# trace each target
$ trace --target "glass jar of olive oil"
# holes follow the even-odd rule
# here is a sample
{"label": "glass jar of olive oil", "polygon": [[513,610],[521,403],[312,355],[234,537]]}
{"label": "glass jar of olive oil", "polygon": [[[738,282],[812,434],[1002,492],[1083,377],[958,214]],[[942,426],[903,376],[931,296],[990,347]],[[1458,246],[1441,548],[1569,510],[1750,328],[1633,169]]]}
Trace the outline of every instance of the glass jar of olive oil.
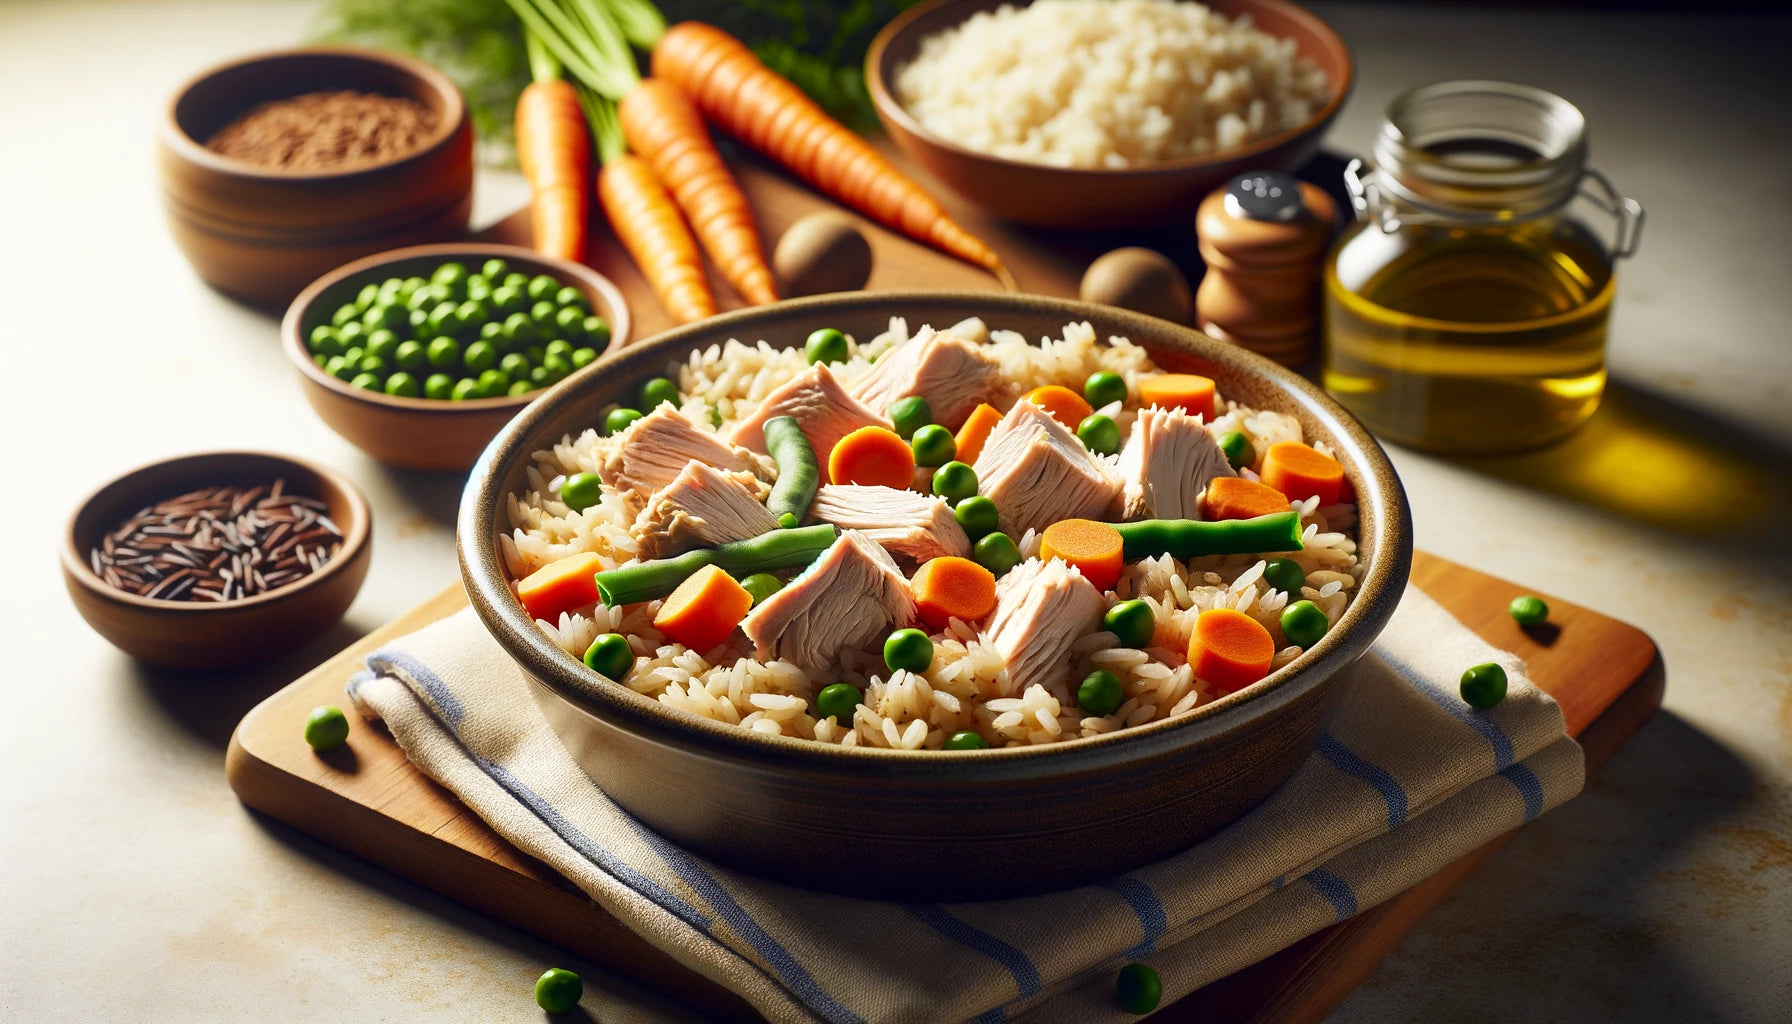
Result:
{"label": "glass jar of olive oil", "polygon": [[[1372,149],[1373,171],[1354,160],[1345,174],[1359,220],[1341,235],[1324,266],[1324,385],[1380,436],[1398,443],[1453,454],[1508,452],[1546,444],[1574,431],[1596,409],[1605,385],[1606,330],[1615,287],[1614,263],[1636,250],[1644,210],[1586,164],[1585,118],[1566,100],[1540,89],[1498,82],[1458,81],[1415,89],[1392,102]],[[1578,198],[1616,217],[1616,234],[1609,245],[1570,210]]]}

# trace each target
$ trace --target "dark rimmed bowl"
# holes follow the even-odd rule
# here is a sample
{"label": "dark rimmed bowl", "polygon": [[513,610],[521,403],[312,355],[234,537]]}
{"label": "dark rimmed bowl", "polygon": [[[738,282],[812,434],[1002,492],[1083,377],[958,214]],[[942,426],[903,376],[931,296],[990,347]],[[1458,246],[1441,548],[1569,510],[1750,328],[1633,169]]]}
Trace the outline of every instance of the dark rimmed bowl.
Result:
{"label": "dark rimmed bowl", "polygon": [[[529,676],[541,707],[573,756],[614,801],[669,839],[719,862],[796,884],[899,899],[972,899],[1054,890],[1113,875],[1177,852],[1233,821],[1274,791],[1307,756],[1343,693],[1339,671],[1365,652],[1391,616],[1408,580],[1412,529],[1405,494],[1383,450],[1355,420],[1313,384],[1261,357],[1163,320],[1102,306],[1037,296],[949,292],[882,292],[822,296],[740,311],[673,330],[614,356],[556,387],[502,430],[475,466],[461,505],[458,532],[463,581],[483,624]],[[842,748],[759,734],[676,711],[624,687],[603,683],[538,629],[513,595],[499,552],[507,495],[523,487],[530,453],[593,424],[598,411],[701,348],[733,338],[793,348],[821,326],[868,338],[884,330],[891,315],[942,326],[973,316],[1033,338],[1058,337],[1065,322],[1090,321],[1102,338],[1119,334],[1149,348],[1161,367],[1213,375],[1224,393],[1249,404],[1288,412],[1337,451],[1360,503],[1360,548],[1367,567],[1360,591],[1340,622],[1314,649],[1263,681],[1175,719],[1063,745],[957,752]],[[816,869],[850,863],[850,872]]]}
{"label": "dark rimmed bowl", "polygon": [[516,246],[480,243],[454,243],[406,248],[377,254],[335,269],[306,287],[290,305],[282,324],[282,346],[300,377],[306,398],[318,415],[337,433],[380,461],[410,468],[434,470],[466,470],[504,423],[544,392],[458,402],[393,396],[356,388],[324,372],[313,360],[304,342],[313,328],[328,323],[336,307],[353,300],[366,283],[394,276],[428,276],[435,266],[449,260],[477,263],[501,257],[521,273],[549,275],[586,293],[594,312],[610,321],[611,336],[606,355],[627,345],[632,322],[623,295],[610,280],[587,267]]}
{"label": "dark rimmed bowl", "polygon": [[1295,170],[1311,159],[1354,85],[1352,54],[1337,33],[1311,12],[1284,0],[1203,0],[1209,8],[1232,19],[1247,14],[1256,28],[1295,42],[1298,52],[1325,70],[1332,86],[1329,100],[1303,125],[1213,156],[1192,157],[1121,169],[1063,168],[980,153],[932,134],[902,106],[891,90],[896,71],[915,57],[923,39],[959,25],[977,13],[1003,6],[1024,6],[1031,0],[932,0],[909,9],[888,23],[876,36],[865,59],[865,79],[881,124],[902,150],[938,180],[986,212],[1008,220],[1045,227],[1096,230],[1161,225],[1167,218],[1192,217],[1202,197],[1240,173],[1255,170]]}
{"label": "dark rimmed bowl", "polygon": [[[364,582],[371,554],[371,515],[365,498],[347,476],[307,460],[266,452],[222,451],[181,456],[139,467],[112,480],[81,500],[65,528],[60,557],[65,585],[82,618],[113,645],[144,662],[171,667],[207,669],[227,668],[270,659],[313,640],[342,618]],[[88,555],[102,535],[146,505],[205,487],[266,484],[283,477],[289,492],[322,499],[344,537],[340,551],[318,571],[290,585],[238,601],[214,603],[148,599],[113,588],[93,572]]]}
{"label": "dark rimmed bowl", "polygon": [[[344,47],[316,47],[257,53],[208,68],[178,88],[166,107],[157,134],[156,155],[166,218],[175,241],[201,278],[219,290],[254,303],[279,307],[329,269],[377,251],[464,236],[471,211],[474,162],[471,120],[460,92],[444,74],[421,62],[388,52]],[[413,99],[436,113],[436,129],[418,150],[391,161],[334,172],[298,172],[261,167],[221,155],[204,146],[209,136],[258,104],[312,92],[351,90]]]}

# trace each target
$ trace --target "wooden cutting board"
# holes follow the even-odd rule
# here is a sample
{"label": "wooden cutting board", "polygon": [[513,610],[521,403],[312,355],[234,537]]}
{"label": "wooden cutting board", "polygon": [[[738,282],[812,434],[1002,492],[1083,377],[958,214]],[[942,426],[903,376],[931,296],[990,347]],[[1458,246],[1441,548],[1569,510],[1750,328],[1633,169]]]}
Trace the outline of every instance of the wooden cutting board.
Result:
{"label": "wooden cutting board", "polygon": [[[227,778],[245,805],[691,1005],[720,1020],[758,1020],[746,1003],[642,941],[563,878],[510,846],[459,801],[412,766],[386,731],[359,718],[345,695],[344,683],[373,649],[466,606],[458,584],[358,642],[255,707],[238,725],[227,755]],[[1561,702],[1569,730],[1584,744],[1590,774],[1640,727],[1660,705],[1664,676],[1658,652],[1648,636],[1630,625],[1553,598],[1549,631],[1525,633],[1513,623],[1504,606],[1524,588],[1420,552],[1415,561],[1413,580],[1489,642],[1522,656],[1535,682]],[[1505,843],[1503,838],[1482,847],[1405,893],[1164,1008],[1150,1019],[1165,1022],[1318,1022],[1425,916]],[[343,706],[352,724],[348,747],[320,757],[301,738],[306,714],[321,703]]]}

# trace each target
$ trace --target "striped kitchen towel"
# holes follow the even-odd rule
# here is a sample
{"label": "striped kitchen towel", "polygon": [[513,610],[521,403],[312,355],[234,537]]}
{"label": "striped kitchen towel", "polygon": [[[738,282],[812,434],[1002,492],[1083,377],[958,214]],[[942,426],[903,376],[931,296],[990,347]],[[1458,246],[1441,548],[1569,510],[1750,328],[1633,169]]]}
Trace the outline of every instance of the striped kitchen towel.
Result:
{"label": "striped kitchen towel", "polygon": [[[1113,1003],[1114,974],[1123,963],[1143,960],[1161,973],[1166,1003],[1404,890],[1479,845],[1575,795],[1583,784],[1583,761],[1554,701],[1528,682],[1517,659],[1489,646],[1414,587],[1371,653],[1351,668],[1351,691],[1312,755],[1285,786],[1240,821],[1181,854],[1093,885],[1049,895],[979,903],[882,903],[801,890],[723,869],[669,843],[611,804],[569,757],[540,713],[518,670],[467,610],[373,653],[348,690],[363,715],[384,720],[415,765],[454,793],[508,840],[572,880],[617,918],[681,962],[741,995],[772,1021],[1094,1021],[1130,1019]],[[1492,711],[1473,710],[1458,697],[1456,680],[1465,666],[1501,662],[1512,680],[1507,700]]]}

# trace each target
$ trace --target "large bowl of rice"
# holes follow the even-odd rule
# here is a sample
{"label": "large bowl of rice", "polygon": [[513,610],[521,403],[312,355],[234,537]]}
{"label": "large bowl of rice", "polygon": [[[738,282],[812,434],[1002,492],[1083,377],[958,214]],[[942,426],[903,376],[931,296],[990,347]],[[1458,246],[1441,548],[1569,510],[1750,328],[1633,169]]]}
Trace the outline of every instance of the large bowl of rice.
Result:
{"label": "large bowl of rice", "polygon": [[1333,30],[1313,14],[1284,0],[933,0],[906,11],[883,28],[868,52],[865,78],[881,123],[901,149],[940,181],[988,213],[1013,221],[1050,227],[1098,230],[1162,224],[1165,218],[1191,214],[1205,194],[1247,170],[1295,170],[1311,158],[1352,87],[1353,67],[1349,50]]}
{"label": "large bowl of rice", "polygon": [[[1230,823],[1274,791],[1309,753],[1346,688],[1339,670],[1364,653],[1392,614],[1411,569],[1411,523],[1404,493],[1381,447],[1351,416],[1311,383],[1266,359],[1162,320],[1108,307],[1036,296],[959,292],[841,293],[743,310],[678,328],[615,353],[544,394],[499,433],[471,472],[457,525],[463,580],[479,619],[530,679],[536,700],[569,752],[612,800],[672,842],[731,866],[804,886],[898,899],[979,899],[1058,889],[1114,875],[1178,851]],[[645,645],[624,686],[592,672],[575,653],[603,630],[637,631],[640,606],[588,606],[551,623],[532,619],[514,593],[520,575],[568,550],[600,551],[624,563],[626,536],[602,504],[576,514],[552,500],[553,475],[580,471],[607,442],[590,428],[654,377],[670,376],[686,397],[685,413],[713,404],[724,432],[770,389],[804,369],[803,341],[814,330],[833,326],[856,340],[854,360],[836,367],[844,380],[928,325],[946,327],[974,320],[988,327],[982,343],[1007,374],[1028,384],[1079,381],[1096,368],[1199,373],[1215,379],[1226,409],[1255,409],[1332,454],[1344,467],[1353,507],[1303,510],[1310,552],[1338,568],[1313,595],[1337,617],[1324,638],[1253,685],[1228,695],[1206,692],[1178,672],[1117,665],[1134,697],[1120,722],[1091,718],[1040,692],[1049,709],[991,707],[1008,717],[1035,716],[991,750],[942,750],[927,720],[958,679],[989,674],[975,663],[976,637],[945,637],[927,678],[871,680],[877,710],[861,709],[870,728],[842,737],[802,711],[821,679],[723,648],[718,665],[682,648]],[[1167,622],[1209,606],[1268,607],[1257,561],[1235,558],[1132,568],[1128,586],[1159,595]],[[1099,642],[1075,657],[1106,664]]]}

